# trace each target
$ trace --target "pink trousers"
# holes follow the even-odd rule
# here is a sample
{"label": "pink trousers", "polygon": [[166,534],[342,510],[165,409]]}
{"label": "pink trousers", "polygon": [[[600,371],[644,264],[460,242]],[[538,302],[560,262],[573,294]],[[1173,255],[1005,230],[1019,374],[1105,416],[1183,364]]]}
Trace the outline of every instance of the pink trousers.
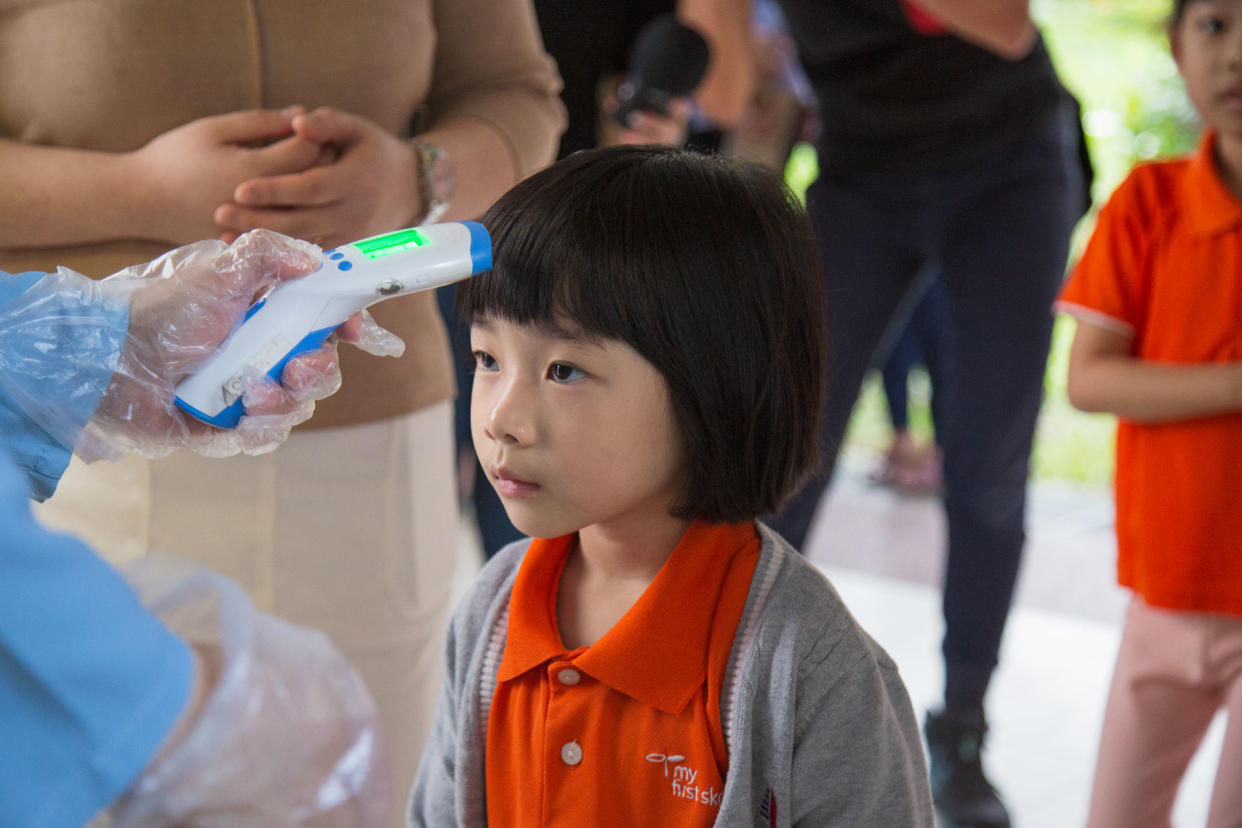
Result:
{"label": "pink trousers", "polygon": [[1227,710],[1227,727],[1210,803],[1208,828],[1242,827],[1242,618],[1152,608],[1136,596],[1129,606],[1106,709],[1088,818],[1088,828],[1163,828],[1168,825],[1179,784],[1212,719],[1220,708]]}

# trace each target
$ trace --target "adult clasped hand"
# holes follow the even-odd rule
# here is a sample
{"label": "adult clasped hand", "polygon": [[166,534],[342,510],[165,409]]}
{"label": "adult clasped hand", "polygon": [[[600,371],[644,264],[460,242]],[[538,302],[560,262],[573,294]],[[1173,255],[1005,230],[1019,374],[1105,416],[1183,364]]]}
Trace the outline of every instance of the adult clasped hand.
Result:
{"label": "adult clasped hand", "polygon": [[323,106],[308,113],[297,112],[290,119],[291,135],[271,147],[282,147],[291,156],[305,157],[304,147],[314,146],[313,161],[301,169],[253,177],[236,185],[229,200],[215,208],[214,217],[226,242],[251,228],[264,227],[331,247],[371,235],[370,227],[402,227],[421,214],[418,180],[418,157],[410,145],[371,120]]}

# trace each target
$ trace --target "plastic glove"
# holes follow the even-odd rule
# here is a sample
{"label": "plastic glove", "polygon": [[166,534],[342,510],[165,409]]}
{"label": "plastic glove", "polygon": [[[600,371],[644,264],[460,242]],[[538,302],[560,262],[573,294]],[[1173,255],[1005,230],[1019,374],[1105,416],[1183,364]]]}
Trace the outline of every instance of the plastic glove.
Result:
{"label": "plastic glove", "polygon": [[388,776],[375,708],[361,680],[321,633],[295,626],[257,611],[242,591],[226,578],[176,560],[146,557],[124,571],[146,606],[211,664],[213,680],[209,695],[182,740],[165,748],[99,822],[119,828],[163,828],[170,825],[269,828],[280,826],[381,826],[387,824]]}
{"label": "plastic glove", "polygon": [[130,296],[130,324],[123,351],[109,387],[75,450],[86,459],[117,456],[130,451],[156,458],[183,446],[211,456],[266,452],[281,443],[293,426],[307,419],[313,411],[314,393],[334,392],[340,383],[334,343],[329,344],[290,376],[302,379],[286,390],[256,372],[244,379],[243,399],[256,415],[229,432],[210,428],[176,410],[173,399],[177,385],[213,352],[260,293],[280,280],[313,271],[322,260],[315,246],[266,231],[256,231],[227,246],[219,241],[204,241],[173,250],[148,264],[127,269],[98,283],[105,300],[114,293]]}
{"label": "plastic glove", "polygon": [[[39,282],[8,307],[0,321],[0,382],[26,414],[64,446],[72,446],[84,460],[112,459],[131,451],[154,458],[185,447],[210,456],[269,452],[288,436],[290,428],[311,416],[314,401],[335,392],[341,383],[335,341],[287,363],[280,386],[257,372],[243,380],[243,399],[250,413],[231,431],[213,429],[181,413],[173,403],[176,387],[228,334],[260,292],[280,281],[310,272],[319,264],[320,252],[312,245],[260,229],[228,245],[216,240],[191,244],[97,282],[63,268]],[[345,338],[400,341],[371,322],[354,317],[337,331]],[[99,402],[84,430],[83,421],[97,398]]]}
{"label": "plastic glove", "polygon": [[362,321],[362,326],[356,339],[351,340],[351,344],[360,349],[373,355],[399,357],[404,353],[405,345],[403,340],[398,336],[375,322],[369,311],[364,309],[360,314]]}

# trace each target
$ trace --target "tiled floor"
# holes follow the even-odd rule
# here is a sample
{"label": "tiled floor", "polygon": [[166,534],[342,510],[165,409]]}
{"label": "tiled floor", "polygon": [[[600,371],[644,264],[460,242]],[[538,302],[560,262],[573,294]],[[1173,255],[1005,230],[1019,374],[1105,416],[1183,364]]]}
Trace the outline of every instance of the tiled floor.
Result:
{"label": "tiled floor", "polygon": [[[1111,500],[1107,491],[1037,483],[1031,491],[1028,515],[1028,548],[995,679],[988,700],[991,733],[985,758],[994,781],[1007,797],[1017,828],[1072,828],[1083,825],[1098,733],[1127,594],[1114,584]],[[943,679],[938,647],[942,629],[938,586],[942,556],[943,516],[937,500],[903,498],[865,484],[866,457],[847,455],[811,532],[806,554],[825,571],[863,626],[887,649],[899,666],[919,715],[938,701]],[[1203,825],[1223,731],[1223,718],[1217,719],[1191,766],[1175,809],[1174,824],[1180,828]],[[477,538],[463,530],[462,561],[456,583],[459,594],[468,584],[478,563]]]}
{"label": "tiled floor", "polygon": [[[1107,491],[1037,483],[1030,494],[1027,554],[988,704],[991,729],[986,765],[1005,794],[1018,828],[1059,828],[1083,825],[1096,742],[1127,594],[1114,583],[1111,499]],[[898,664],[919,712],[938,701],[943,678],[938,646],[943,631],[937,586],[942,562],[943,515],[936,499],[905,499],[865,484],[866,460],[856,455],[846,458],[809,538],[807,555],[824,569],[864,627],[888,650]],[[1219,716],[1190,768],[1174,811],[1175,826],[1203,826],[1224,724]]]}

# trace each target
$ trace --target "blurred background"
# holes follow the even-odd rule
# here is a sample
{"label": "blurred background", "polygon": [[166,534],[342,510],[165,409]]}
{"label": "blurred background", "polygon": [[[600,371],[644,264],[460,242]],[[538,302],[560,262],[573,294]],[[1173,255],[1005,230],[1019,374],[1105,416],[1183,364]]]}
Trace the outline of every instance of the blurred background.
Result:
{"label": "blurred background", "polygon": [[[1112,493],[1114,417],[1073,410],[1065,394],[1066,362],[1075,324],[1064,316],[1056,320],[1032,465],[1033,483],[1028,492],[1026,553],[990,699],[989,769],[1008,801],[1015,826],[1055,828],[1083,824],[1106,695],[1129,593],[1116,584]],[[873,371],[855,408],[833,485],[821,506],[803,551],[827,574],[862,624],[895,657],[918,711],[937,704],[944,676],[939,650],[943,629],[940,607],[944,528],[943,511],[936,496],[908,496],[874,484],[872,471],[892,443],[893,434],[878,371]],[[1093,208],[1077,228],[1069,262],[1073,264],[1090,234],[1098,210],[1136,162],[1192,151],[1200,129],[1170,55],[1165,28],[1169,0],[1033,0],[1032,7],[1064,83],[1078,97],[1094,173]],[[1185,776],[1173,814],[1175,826],[1203,825],[1224,729],[1224,716],[1219,714]],[[921,445],[931,442],[930,387],[925,372],[916,368],[910,379],[909,414],[912,434]],[[808,144],[797,145],[785,172],[792,189],[801,193],[817,174],[815,153]]]}
{"label": "blurred background", "polygon": [[[1168,0],[1034,0],[1032,8],[1064,83],[1080,101],[1095,177],[1093,210],[1078,226],[1073,258],[1089,236],[1097,210],[1135,162],[1193,150],[1199,127],[1169,52],[1164,23],[1170,7]],[[1108,415],[1088,415],[1071,408],[1065,394],[1066,358],[1073,330],[1070,319],[1057,319],[1046,377],[1046,395],[1034,449],[1033,468],[1036,480],[1056,480],[1105,487],[1111,483],[1113,418]],[[892,435],[877,374],[867,384],[854,413],[846,452],[879,455],[888,445]],[[912,433],[921,443],[930,440],[929,384],[921,368],[911,378],[910,413]],[[789,184],[801,194],[817,174],[815,153],[809,144],[798,144],[786,170]]]}

